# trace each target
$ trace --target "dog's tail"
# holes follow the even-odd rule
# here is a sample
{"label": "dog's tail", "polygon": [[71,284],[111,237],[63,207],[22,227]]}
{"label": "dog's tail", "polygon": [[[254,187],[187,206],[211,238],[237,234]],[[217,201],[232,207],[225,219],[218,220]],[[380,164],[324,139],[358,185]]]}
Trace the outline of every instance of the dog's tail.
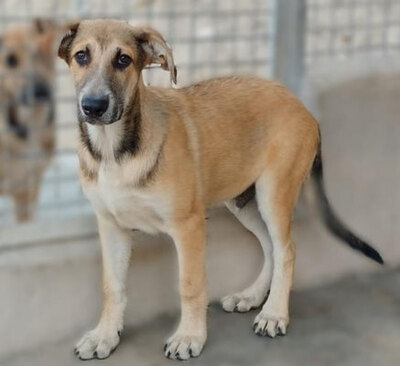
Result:
{"label": "dog's tail", "polygon": [[320,140],[317,153],[313,163],[311,175],[315,183],[319,207],[325,224],[333,234],[348,244],[352,248],[361,252],[368,257],[381,264],[385,264],[380,254],[375,249],[351,232],[337,216],[333,210],[327,198],[323,180],[323,167],[321,153],[321,140]]}

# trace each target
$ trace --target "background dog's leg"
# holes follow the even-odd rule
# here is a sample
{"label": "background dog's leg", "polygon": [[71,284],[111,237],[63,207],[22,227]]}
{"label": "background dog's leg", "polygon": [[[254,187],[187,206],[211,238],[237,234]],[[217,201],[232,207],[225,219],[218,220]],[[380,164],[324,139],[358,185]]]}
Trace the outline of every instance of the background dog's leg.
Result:
{"label": "background dog's leg", "polygon": [[14,202],[15,208],[16,217],[19,222],[27,221],[32,219],[36,203],[37,203],[39,191],[39,183],[35,182],[29,182],[30,184],[24,186],[18,189],[12,193],[12,197]]}
{"label": "background dog's leg", "polygon": [[102,249],[103,267],[103,284],[104,298],[103,309],[100,321],[96,328],[86,334],[76,346],[76,352],[80,359],[86,359],[97,358],[102,359],[108,357],[118,344],[120,339],[120,333],[123,327],[123,314],[127,302],[125,284],[131,251],[131,236],[129,231],[125,231],[120,228],[111,220],[98,217],[99,230]]}
{"label": "background dog's leg", "polygon": [[245,227],[257,237],[261,244],[264,255],[264,263],[261,271],[257,278],[249,287],[242,291],[224,297],[221,301],[224,310],[230,312],[235,311],[242,312],[246,312],[253,308],[259,307],[265,299],[269,288],[272,274],[272,259],[271,255],[272,247],[268,232],[267,227],[258,210],[256,200],[254,198],[242,208],[237,208],[235,200],[226,202],[226,206],[243,225]]}
{"label": "background dog's leg", "polygon": [[168,358],[177,359],[186,359],[199,356],[207,337],[206,322],[207,299],[206,286],[205,259],[205,222],[204,215],[200,214],[193,214],[185,220],[181,220],[174,225],[172,235],[177,249],[179,265],[179,282],[181,301],[181,319],[178,327],[176,331],[168,340],[165,346],[165,354]]}
{"label": "background dog's leg", "polygon": [[267,224],[273,245],[273,272],[269,297],[255,320],[254,327],[256,334],[274,337],[279,334],[285,334],[289,319],[289,296],[293,279],[293,271],[295,255],[295,249],[290,237],[291,221],[292,213],[299,187],[301,183],[293,176],[289,170],[281,169],[269,169],[260,178],[256,183],[256,198],[261,215]]}

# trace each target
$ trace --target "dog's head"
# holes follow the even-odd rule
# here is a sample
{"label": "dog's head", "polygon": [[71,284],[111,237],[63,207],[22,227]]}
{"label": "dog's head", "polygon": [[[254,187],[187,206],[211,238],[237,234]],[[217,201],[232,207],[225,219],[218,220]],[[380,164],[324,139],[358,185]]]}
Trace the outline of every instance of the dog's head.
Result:
{"label": "dog's head", "polygon": [[17,27],[8,31],[2,36],[0,36],[0,80],[2,93],[14,103],[26,106],[47,102],[51,96],[51,89],[54,76],[54,61],[53,42],[56,32],[55,33],[56,26],[50,21],[37,19],[29,25]]}
{"label": "dog's head", "polygon": [[176,70],[173,59],[172,51],[163,38],[156,30],[148,27],[134,27],[124,22],[113,20],[87,20],[72,26],[61,42],[59,49],[59,56],[66,61],[72,71],[75,82],[78,100],[78,117],[80,121],[95,124],[110,124],[120,119],[131,106],[138,85],[141,81],[141,72],[144,67],[152,63],[160,64],[162,68],[170,72],[172,82],[176,83]]}
{"label": "dog's head", "polygon": [[[38,19],[26,24],[10,29],[0,36],[0,131],[0,144],[3,152],[17,156],[23,156],[30,165],[29,171],[33,171],[32,167],[33,161],[52,154],[55,142],[54,127],[54,105],[52,95],[52,91],[55,75],[55,40],[66,30],[68,25],[57,25],[48,20]],[[9,173],[10,182],[14,180],[13,173]],[[17,158],[12,162],[19,162]]]}

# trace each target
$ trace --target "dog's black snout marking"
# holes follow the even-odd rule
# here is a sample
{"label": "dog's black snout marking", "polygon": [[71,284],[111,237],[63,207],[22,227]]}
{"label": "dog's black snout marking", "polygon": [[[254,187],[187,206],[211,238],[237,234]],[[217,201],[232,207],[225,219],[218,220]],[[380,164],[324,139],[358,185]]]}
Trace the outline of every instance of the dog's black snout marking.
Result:
{"label": "dog's black snout marking", "polygon": [[103,115],[107,110],[109,105],[109,100],[108,96],[85,96],[82,100],[82,107],[83,111],[87,116],[92,117],[99,117]]}

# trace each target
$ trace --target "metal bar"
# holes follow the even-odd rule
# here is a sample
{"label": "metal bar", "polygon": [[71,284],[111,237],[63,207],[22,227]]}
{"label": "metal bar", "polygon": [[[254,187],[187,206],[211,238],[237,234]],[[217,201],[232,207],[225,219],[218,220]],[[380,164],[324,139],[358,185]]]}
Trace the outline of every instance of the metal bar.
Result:
{"label": "metal bar", "polygon": [[305,30],[306,8],[305,0],[273,0],[276,14],[274,34],[274,56],[272,70],[273,77],[281,82],[288,87],[295,93],[299,93],[301,88],[301,84],[304,68],[304,48],[305,44],[304,37]]}
{"label": "metal bar", "polygon": [[[78,217],[60,220],[50,220],[41,223],[35,222],[0,228],[0,251],[26,246],[35,243],[41,243],[59,240],[62,238],[66,240],[76,238],[86,237],[90,236],[95,237],[97,236],[97,226],[94,217],[91,215],[87,215],[82,217]],[[67,226],[68,230],[64,230]]]}

